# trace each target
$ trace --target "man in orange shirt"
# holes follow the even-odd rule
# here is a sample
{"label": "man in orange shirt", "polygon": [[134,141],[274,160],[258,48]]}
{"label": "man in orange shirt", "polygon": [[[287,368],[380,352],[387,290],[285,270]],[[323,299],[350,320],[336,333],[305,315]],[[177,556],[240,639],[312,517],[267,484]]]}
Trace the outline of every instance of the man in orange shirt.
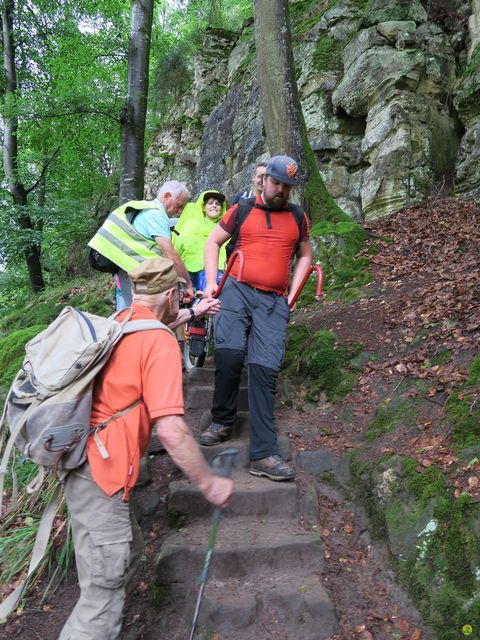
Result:
{"label": "man in orange shirt", "polygon": [[[208,501],[217,506],[224,506],[233,491],[231,480],[212,474],[183,419],[182,371],[179,347],[173,334],[165,327],[125,335],[119,342],[96,380],[91,419],[92,426],[100,424],[126,407],[139,403],[90,437],[88,444],[88,462],[68,475],[65,482],[65,494],[71,518],[80,592],[80,598],[60,634],[59,640],[115,640],[120,633],[126,585],[134,573],[144,548],[141,531],[129,507],[128,499],[138,477],[140,460],[148,444],[153,424],[160,440],[174,462],[198,487]],[[145,261],[129,273],[133,289],[132,320],[159,320],[174,326],[186,318],[180,318],[178,284],[185,281],[177,277],[172,260],[161,258]],[[210,299],[198,309],[202,312],[216,311],[218,302]]]}
{"label": "man in orange shirt", "polygon": [[295,477],[295,471],[280,458],[278,449],[274,421],[274,404],[277,376],[284,355],[290,296],[287,292],[292,258],[296,257],[290,291],[295,292],[311,265],[311,250],[307,218],[304,213],[288,204],[288,197],[293,186],[298,184],[298,164],[289,156],[274,156],[267,165],[261,193],[240,227],[238,221],[238,204],[231,207],[212,232],[205,245],[206,295],[212,295],[216,287],[216,269],[219,248],[233,235],[237,236],[235,248],[243,253],[243,271],[236,260],[220,296],[222,307],[214,320],[215,340],[215,388],[212,410],[212,425],[201,435],[200,444],[206,446],[215,445],[230,438],[236,417],[236,408],[241,371],[246,358],[248,370],[248,389],[250,416],[250,474],[257,476],[264,476],[274,480],[288,480]]}

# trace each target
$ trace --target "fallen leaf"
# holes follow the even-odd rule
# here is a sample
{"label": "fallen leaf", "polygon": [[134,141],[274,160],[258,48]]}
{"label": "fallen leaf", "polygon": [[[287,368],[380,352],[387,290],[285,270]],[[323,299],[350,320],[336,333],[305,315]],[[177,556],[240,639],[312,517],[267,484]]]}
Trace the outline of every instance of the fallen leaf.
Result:
{"label": "fallen leaf", "polygon": [[408,632],[410,627],[409,622],[402,618],[400,618],[395,621],[395,627],[400,631],[403,633],[407,633]]}
{"label": "fallen leaf", "polygon": [[421,638],[421,633],[419,629],[415,629],[412,634],[410,640],[420,640]]}

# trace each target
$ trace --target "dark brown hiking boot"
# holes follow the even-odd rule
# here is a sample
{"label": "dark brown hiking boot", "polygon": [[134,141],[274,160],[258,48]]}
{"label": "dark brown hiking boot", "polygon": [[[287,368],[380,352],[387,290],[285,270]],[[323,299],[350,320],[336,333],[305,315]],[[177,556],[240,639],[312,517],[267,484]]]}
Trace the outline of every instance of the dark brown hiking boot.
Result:
{"label": "dark brown hiking boot", "polygon": [[232,435],[232,426],[222,424],[213,422],[201,435],[199,441],[201,446],[211,446],[219,444],[224,441],[230,439]]}
{"label": "dark brown hiking boot", "polygon": [[274,455],[263,459],[252,461],[250,464],[250,474],[260,477],[266,477],[272,480],[278,481],[294,479],[295,477],[295,473],[294,469],[284,462],[279,455]]}

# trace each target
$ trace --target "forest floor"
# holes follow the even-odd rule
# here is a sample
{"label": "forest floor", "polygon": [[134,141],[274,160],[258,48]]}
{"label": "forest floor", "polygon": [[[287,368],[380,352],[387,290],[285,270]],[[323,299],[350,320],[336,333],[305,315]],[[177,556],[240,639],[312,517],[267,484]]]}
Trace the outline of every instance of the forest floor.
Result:
{"label": "forest floor", "polygon": [[[460,461],[445,407],[454,390],[467,378],[469,363],[477,353],[480,334],[480,317],[478,312],[480,227],[480,206],[454,199],[440,199],[403,210],[385,220],[369,225],[370,238],[365,249],[373,279],[356,301],[315,303],[295,314],[295,322],[306,324],[313,330],[333,330],[344,343],[359,343],[370,356],[363,365],[353,390],[335,405],[323,400],[306,411],[282,405],[278,419],[296,425],[288,435],[293,453],[325,448],[341,459],[357,449],[364,460],[375,460],[384,455],[407,455],[418,460],[418,474],[434,464],[443,470],[456,496],[465,493],[480,501],[479,461],[466,465]],[[326,483],[320,485],[319,529],[323,538],[325,563],[322,579],[334,605],[340,630],[330,640],[371,640],[435,638],[422,624],[414,607],[397,586],[384,547],[370,538],[364,513],[352,496],[340,493]],[[152,458],[153,481],[159,501],[152,513],[141,520],[146,542],[144,559],[130,589],[122,634],[123,640],[155,638],[155,629],[148,629],[149,612],[155,604],[151,587],[156,557],[168,527],[164,514],[168,483],[179,474],[164,453]],[[46,580],[38,580],[27,599],[25,606],[0,627],[2,639],[49,640],[56,638],[78,595],[74,569],[68,579],[46,603],[39,604]],[[393,429],[367,439],[368,427],[379,407],[416,400],[415,420],[401,422]],[[480,387],[468,391],[473,411],[479,398]],[[148,499],[148,487],[137,489],[139,503]],[[301,491],[304,473],[299,471],[298,484]],[[171,638],[177,637],[173,628]]]}

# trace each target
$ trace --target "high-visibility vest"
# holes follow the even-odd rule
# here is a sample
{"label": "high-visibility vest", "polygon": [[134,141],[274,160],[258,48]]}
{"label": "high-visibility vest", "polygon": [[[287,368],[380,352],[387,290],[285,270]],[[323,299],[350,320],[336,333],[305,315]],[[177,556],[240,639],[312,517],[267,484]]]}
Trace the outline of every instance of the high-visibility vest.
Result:
{"label": "high-visibility vest", "polygon": [[114,210],[108,217],[87,245],[97,251],[127,272],[133,269],[146,259],[153,259],[164,256],[154,240],[146,238],[134,229],[127,216],[127,212],[132,209],[138,211],[149,209],[156,209],[160,212],[165,213],[162,209],[152,201],[129,201]]}

